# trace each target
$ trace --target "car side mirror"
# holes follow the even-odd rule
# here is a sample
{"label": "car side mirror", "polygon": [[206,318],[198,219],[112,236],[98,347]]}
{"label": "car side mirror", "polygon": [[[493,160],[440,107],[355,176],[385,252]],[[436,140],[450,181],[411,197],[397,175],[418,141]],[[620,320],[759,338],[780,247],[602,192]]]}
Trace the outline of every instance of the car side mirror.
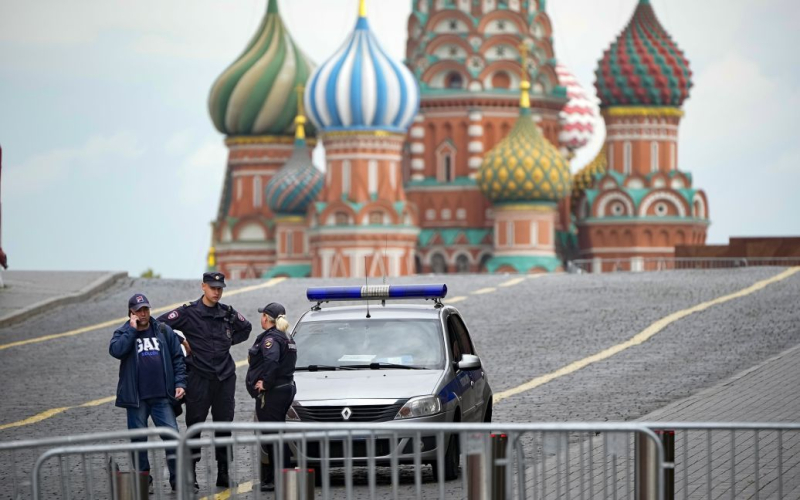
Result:
{"label": "car side mirror", "polygon": [[458,362],[458,369],[465,370],[473,370],[481,368],[481,361],[479,357],[475,355],[464,354],[460,362]]}

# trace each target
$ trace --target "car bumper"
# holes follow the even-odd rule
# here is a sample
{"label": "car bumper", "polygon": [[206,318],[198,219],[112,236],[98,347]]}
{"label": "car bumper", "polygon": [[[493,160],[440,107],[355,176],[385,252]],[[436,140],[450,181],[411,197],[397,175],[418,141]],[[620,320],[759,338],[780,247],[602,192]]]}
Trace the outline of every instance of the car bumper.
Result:
{"label": "car bumper", "polygon": [[[350,440],[336,439],[329,439],[327,443],[322,440],[309,440],[304,443],[296,441],[289,442],[291,453],[291,460],[294,465],[302,465],[304,459],[306,466],[319,466],[327,459],[329,467],[342,467],[348,462],[355,466],[368,465],[374,460],[375,465],[390,465],[395,460],[402,464],[416,463],[414,450],[415,444],[419,447],[419,459],[422,463],[431,462],[437,459],[439,442],[446,446],[450,434],[444,434],[440,437],[434,434],[422,433],[418,436],[412,436],[407,433],[385,434],[370,438],[357,437]],[[443,412],[432,416],[401,420],[391,420],[392,423],[417,423],[424,424],[453,422],[453,412]]]}

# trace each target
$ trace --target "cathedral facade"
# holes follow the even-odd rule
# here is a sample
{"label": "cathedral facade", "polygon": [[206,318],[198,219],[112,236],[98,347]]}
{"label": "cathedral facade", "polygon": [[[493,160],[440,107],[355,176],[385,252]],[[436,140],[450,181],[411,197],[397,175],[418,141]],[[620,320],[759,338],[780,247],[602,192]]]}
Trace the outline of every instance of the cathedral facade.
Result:
{"label": "cathedral facade", "polygon": [[[399,276],[417,273],[493,272],[530,273],[559,271],[570,258],[641,258],[672,255],[676,244],[703,244],[708,224],[708,204],[703,192],[692,187],[691,175],[677,167],[677,136],[682,104],[692,86],[688,61],[659,23],[648,0],[640,0],[629,23],[599,62],[596,86],[608,132],[605,145],[594,161],[573,175],[569,163],[576,149],[584,147],[594,133],[595,101],[557,59],[545,0],[414,0],[408,28],[405,62],[391,59],[370,27],[365,0],[361,0],[353,31],[336,52],[317,66],[309,60],[287,31],[275,0],[269,0],[263,21],[244,53],[214,82],[208,106],[215,127],[226,135],[229,157],[218,215],[213,223],[208,265],[234,278]],[[318,141],[325,146],[326,166],[319,170],[311,163],[311,151]]]}

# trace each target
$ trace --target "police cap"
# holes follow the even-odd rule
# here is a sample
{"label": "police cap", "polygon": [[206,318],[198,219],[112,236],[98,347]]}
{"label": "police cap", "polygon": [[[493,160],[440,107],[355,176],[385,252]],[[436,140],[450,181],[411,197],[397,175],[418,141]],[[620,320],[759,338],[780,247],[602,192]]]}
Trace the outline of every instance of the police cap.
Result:
{"label": "police cap", "polygon": [[276,302],[272,302],[263,307],[258,309],[258,313],[263,313],[274,319],[281,315],[285,315],[286,314],[284,306]]}
{"label": "police cap", "polygon": [[225,275],[220,272],[207,272],[203,274],[203,283],[205,283],[212,287],[221,288],[226,288],[225,279]]}

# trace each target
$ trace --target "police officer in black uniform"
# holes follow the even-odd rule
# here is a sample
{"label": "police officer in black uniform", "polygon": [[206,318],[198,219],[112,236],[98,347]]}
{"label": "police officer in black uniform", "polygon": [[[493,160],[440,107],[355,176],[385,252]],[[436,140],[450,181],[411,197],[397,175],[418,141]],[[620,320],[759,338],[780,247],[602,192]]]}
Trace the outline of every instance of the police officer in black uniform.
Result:
{"label": "police officer in black uniform", "polygon": [[[204,295],[199,299],[162,315],[158,320],[183,333],[191,348],[191,353],[187,358],[188,382],[186,392],[186,427],[206,420],[210,408],[214,422],[232,422],[234,417],[236,375],[234,362],[230,354],[230,346],[243,342],[249,338],[253,326],[230,306],[219,303],[225,286],[225,275],[219,272],[203,273],[202,291]],[[215,452],[217,464],[217,486],[229,487],[227,451],[225,447],[218,447]],[[192,450],[192,456],[195,466],[200,459],[200,450]],[[219,432],[216,436],[223,437],[230,436],[230,432]],[[193,484],[197,490],[196,474]]]}
{"label": "police officer in black uniform", "polygon": [[[257,338],[248,352],[248,360],[249,366],[246,379],[248,393],[256,400],[255,412],[258,422],[284,422],[295,395],[294,373],[297,357],[297,348],[295,342],[287,333],[290,326],[285,316],[285,309],[281,304],[273,302],[258,310],[261,314],[261,325],[264,330]],[[261,474],[262,479],[260,487],[261,491],[273,491],[275,459],[273,444],[262,447]],[[283,468],[289,466],[289,448],[285,445],[283,454],[284,458]]]}

